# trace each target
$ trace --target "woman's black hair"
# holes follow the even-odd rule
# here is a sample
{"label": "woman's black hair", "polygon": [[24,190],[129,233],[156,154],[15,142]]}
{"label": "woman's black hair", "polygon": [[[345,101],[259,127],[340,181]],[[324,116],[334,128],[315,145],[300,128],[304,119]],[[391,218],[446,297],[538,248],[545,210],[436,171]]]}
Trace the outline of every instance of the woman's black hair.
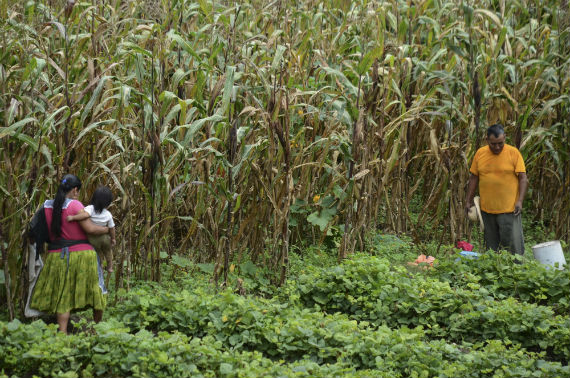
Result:
{"label": "woman's black hair", "polygon": [[66,174],[63,178],[59,185],[58,190],[53,203],[53,212],[51,224],[51,232],[57,237],[61,237],[62,209],[66,196],[72,189],[76,188],[80,189],[82,184],[80,180],[77,176],[70,174]]}
{"label": "woman's black hair", "polygon": [[113,197],[111,190],[106,186],[99,186],[94,192],[91,198],[90,204],[94,206],[95,213],[100,213],[112,203]]}

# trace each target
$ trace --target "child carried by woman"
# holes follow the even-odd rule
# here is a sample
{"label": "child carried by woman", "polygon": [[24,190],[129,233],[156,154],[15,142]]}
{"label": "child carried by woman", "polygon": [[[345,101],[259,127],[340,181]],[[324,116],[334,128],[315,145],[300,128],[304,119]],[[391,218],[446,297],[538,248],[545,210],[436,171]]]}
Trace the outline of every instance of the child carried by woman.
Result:
{"label": "child carried by woman", "polygon": [[97,225],[109,227],[109,234],[96,235],[88,234],[89,243],[93,246],[99,256],[101,262],[106,261],[108,273],[113,272],[113,258],[112,247],[116,245],[115,232],[115,226],[112,215],[107,209],[110,205],[113,199],[112,191],[107,186],[99,186],[93,194],[89,205],[75,215],[67,216],[67,222],[80,221],[90,218],[90,220]]}

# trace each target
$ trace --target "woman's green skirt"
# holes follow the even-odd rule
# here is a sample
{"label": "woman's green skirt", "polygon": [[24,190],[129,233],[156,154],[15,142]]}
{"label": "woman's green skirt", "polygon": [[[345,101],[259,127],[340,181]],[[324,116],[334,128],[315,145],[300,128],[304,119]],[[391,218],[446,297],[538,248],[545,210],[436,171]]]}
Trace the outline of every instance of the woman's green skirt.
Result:
{"label": "woman's green skirt", "polygon": [[47,253],[45,264],[39,276],[33,291],[30,307],[37,310],[48,313],[64,313],[74,310],[82,310],[88,308],[92,308],[96,310],[104,310],[106,303],[106,298],[99,284],[97,257],[95,250],[69,251],[69,263],[66,255],[62,257],[60,253]]}

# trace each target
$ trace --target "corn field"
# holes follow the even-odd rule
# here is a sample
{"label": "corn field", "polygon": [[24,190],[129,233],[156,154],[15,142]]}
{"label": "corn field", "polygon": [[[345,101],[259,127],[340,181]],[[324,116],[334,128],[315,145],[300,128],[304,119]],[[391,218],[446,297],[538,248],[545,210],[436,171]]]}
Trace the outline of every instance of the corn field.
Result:
{"label": "corn field", "polygon": [[197,262],[214,263],[214,281],[227,274],[230,262],[249,259],[274,271],[276,285],[286,280],[289,253],[294,245],[337,237],[339,259],[366,246],[366,232],[375,229],[411,234],[416,241],[434,238],[450,243],[472,232],[462,211],[470,161],[476,149],[484,144],[486,126],[496,122],[504,123],[509,143],[521,148],[531,185],[524,209],[562,240],[570,241],[570,14],[568,0],[398,0],[252,1],[248,2],[168,0],[71,0],[1,1],[0,42],[0,244],[6,291],[0,297],[16,312],[26,286],[20,273],[26,264],[26,225],[41,202],[52,197],[63,174],[74,173],[84,181],[80,200],[86,203],[97,184],[110,185],[116,198],[111,209],[118,229],[116,288],[122,287],[130,276],[160,281],[160,263],[173,255],[187,256]]}

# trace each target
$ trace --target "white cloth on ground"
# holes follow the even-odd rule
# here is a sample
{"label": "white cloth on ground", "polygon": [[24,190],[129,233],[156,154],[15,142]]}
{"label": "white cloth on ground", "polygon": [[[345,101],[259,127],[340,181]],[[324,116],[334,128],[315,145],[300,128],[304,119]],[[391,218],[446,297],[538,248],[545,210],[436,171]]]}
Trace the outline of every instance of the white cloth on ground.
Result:
{"label": "white cloth on ground", "polygon": [[39,255],[37,260],[36,257],[37,251],[35,243],[29,245],[28,250],[28,294],[25,307],[24,314],[27,317],[37,317],[44,314],[43,312],[30,308],[30,302],[33,290],[40,273],[44,265],[42,260]]}

